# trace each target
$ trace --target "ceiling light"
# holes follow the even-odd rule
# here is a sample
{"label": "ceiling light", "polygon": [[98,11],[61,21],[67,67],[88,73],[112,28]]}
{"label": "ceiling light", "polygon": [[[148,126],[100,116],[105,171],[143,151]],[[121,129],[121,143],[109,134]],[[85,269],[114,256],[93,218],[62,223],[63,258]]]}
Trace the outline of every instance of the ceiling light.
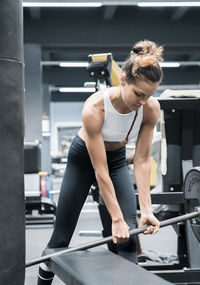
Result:
{"label": "ceiling light", "polygon": [[88,62],[63,62],[59,63],[59,66],[62,67],[88,67]]}
{"label": "ceiling light", "polygon": [[98,2],[23,2],[23,7],[101,7],[102,5],[102,3]]}
{"label": "ceiling light", "polygon": [[140,7],[200,7],[200,1],[180,1],[182,2],[176,1],[162,1],[158,2],[154,1],[155,2],[139,2],[136,4]]}
{"label": "ceiling light", "polygon": [[179,67],[182,65],[178,62],[161,62],[160,65],[162,67],[169,67],[170,68]]}
{"label": "ceiling light", "polygon": [[59,92],[66,93],[66,92],[69,93],[83,93],[81,92],[92,93],[96,91],[96,89],[95,88],[91,88],[79,87],[61,87],[60,89],[59,87]]}

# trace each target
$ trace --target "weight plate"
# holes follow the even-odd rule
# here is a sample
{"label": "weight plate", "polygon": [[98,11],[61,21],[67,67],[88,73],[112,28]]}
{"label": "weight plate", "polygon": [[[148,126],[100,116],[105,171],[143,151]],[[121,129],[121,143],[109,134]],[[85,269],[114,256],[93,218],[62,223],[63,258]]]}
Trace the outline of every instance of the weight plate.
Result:
{"label": "weight plate", "polygon": [[[196,211],[200,209],[200,167],[195,167],[190,170],[189,171],[186,175],[184,183],[184,195],[186,202],[186,209],[187,213],[190,213]],[[196,218],[191,220],[191,226],[195,234],[195,235],[199,242],[200,242],[200,219]]]}

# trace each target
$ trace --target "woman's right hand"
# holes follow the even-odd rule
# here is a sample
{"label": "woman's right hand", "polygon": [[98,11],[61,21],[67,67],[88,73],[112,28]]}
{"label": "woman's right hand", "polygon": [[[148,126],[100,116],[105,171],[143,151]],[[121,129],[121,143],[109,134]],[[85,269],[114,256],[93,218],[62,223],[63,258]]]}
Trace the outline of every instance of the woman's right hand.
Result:
{"label": "woman's right hand", "polygon": [[130,236],[129,231],[130,228],[125,221],[121,219],[117,219],[116,221],[112,221],[112,232],[113,242],[116,244],[124,243],[127,242]]}

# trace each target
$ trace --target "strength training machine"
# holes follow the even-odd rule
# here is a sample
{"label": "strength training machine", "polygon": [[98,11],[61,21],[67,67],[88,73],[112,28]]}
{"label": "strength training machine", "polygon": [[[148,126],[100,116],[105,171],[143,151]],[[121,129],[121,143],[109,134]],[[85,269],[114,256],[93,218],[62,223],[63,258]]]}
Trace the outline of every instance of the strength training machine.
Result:
{"label": "strength training machine", "polygon": [[47,172],[41,172],[41,152],[40,150],[41,146],[39,141],[36,140],[32,141],[24,141],[24,171],[25,205],[25,211],[26,225],[47,224],[53,224],[55,219],[56,207],[55,203],[51,197],[50,191],[51,185],[50,177]]}

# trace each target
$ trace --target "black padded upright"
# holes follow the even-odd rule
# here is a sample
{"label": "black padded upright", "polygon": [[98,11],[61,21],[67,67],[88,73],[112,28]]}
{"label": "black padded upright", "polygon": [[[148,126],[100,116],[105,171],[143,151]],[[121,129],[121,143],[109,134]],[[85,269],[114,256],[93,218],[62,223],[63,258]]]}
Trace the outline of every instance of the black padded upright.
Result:
{"label": "black padded upright", "polygon": [[52,258],[49,264],[50,268],[65,284],[72,285],[120,285],[124,284],[129,285],[139,285],[143,284],[154,285],[167,285],[171,283],[136,265],[117,255],[105,250],[97,251],[86,250],[88,251],[82,251],[74,252]]}
{"label": "black padded upright", "polygon": [[200,166],[200,110],[196,110],[194,120],[194,124],[193,129],[194,127],[193,148],[193,167]]}
{"label": "black padded upright", "polygon": [[37,173],[41,171],[41,153],[40,144],[38,141],[32,142],[25,142],[24,145],[24,172],[25,174],[32,173]]}
{"label": "black padded upright", "polygon": [[181,152],[181,112],[178,110],[165,110],[165,127],[167,142],[167,157],[168,155],[167,164],[167,173],[163,178],[163,189],[165,192],[172,191],[181,191],[182,181],[182,175]]}
{"label": "black padded upright", "polygon": [[0,284],[5,285],[20,285],[24,284],[25,262],[25,236],[24,201],[24,187],[23,164],[23,148],[24,126],[24,77],[23,54],[23,15],[22,0],[1,0],[0,3],[0,91],[0,159],[1,163],[0,170],[0,263]]}

